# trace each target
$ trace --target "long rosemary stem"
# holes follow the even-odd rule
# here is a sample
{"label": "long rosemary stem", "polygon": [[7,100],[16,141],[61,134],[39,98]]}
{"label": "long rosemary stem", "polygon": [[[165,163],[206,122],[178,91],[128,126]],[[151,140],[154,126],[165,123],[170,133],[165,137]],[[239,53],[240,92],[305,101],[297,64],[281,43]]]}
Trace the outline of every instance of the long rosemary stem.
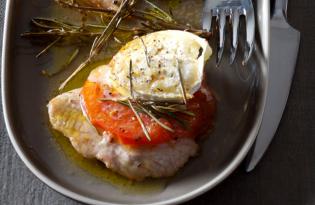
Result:
{"label": "long rosemary stem", "polygon": [[99,54],[99,53],[105,45],[108,40],[112,35],[115,30],[118,26],[122,19],[123,18],[127,15],[128,15],[128,7],[133,6],[135,2],[134,0],[124,0],[121,4],[116,13],[111,20],[108,25],[104,30],[101,35],[102,36],[96,37],[96,38],[92,46],[89,57],[67,78],[64,82],[60,85],[59,90],[62,90],[72,78],[89,64],[90,64],[94,57]]}

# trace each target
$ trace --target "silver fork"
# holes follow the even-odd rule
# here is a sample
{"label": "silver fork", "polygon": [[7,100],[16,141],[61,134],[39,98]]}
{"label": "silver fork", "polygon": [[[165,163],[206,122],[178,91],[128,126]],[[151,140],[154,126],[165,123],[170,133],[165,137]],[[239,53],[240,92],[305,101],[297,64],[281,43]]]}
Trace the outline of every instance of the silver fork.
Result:
{"label": "silver fork", "polygon": [[230,65],[234,62],[237,50],[238,44],[238,40],[239,26],[240,16],[245,16],[246,22],[246,39],[244,55],[243,64],[247,63],[251,56],[254,48],[255,22],[254,10],[253,5],[251,0],[205,0],[205,4],[203,13],[202,26],[204,30],[211,31],[212,17],[215,17],[218,24],[219,32],[219,40],[217,48],[217,56],[216,61],[217,67],[220,63],[223,55],[225,40],[225,32],[226,19],[228,16],[232,26],[232,37],[230,55]]}

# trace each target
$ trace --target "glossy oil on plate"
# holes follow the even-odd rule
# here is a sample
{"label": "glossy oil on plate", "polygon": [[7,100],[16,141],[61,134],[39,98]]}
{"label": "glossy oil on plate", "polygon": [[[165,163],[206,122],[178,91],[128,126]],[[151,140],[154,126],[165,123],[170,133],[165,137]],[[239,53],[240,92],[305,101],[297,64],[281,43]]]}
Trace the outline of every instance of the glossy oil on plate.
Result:
{"label": "glossy oil on plate", "polygon": [[[169,179],[153,180],[139,184],[127,180],[117,175],[111,175],[107,169],[96,162],[86,162],[71,151],[64,149],[66,138],[53,136],[49,125],[46,105],[49,99],[56,95],[56,91],[61,81],[75,69],[75,65],[70,66],[64,73],[52,78],[48,78],[41,75],[41,70],[50,68],[55,65],[54,58],[51,54],[39,59],[34,58],[41,48],[28,40],[20,38],[20,34],[29,29],[29,22],[32,17],[49,15],[53,1],[43,0],[24,1],[20,0],[8,0],[7,3],[3,49],[2,70],[2,95],[4,115],[7,128],[11,141],[19,155],[30,170],[45,183],[60,193],[80,201],[93,204],[172,204],[186,201],[201,194],[210,189],[227,177],[241,162],[255,140],[261,121],[265,101],[267,84],[267,67],[262,53],[260,44],[264,44],[262,34],[257,32],[257,43],[255,53],[246,67],[241,67],[241,58],[238,58],[236,63],[231,66],[227,63],[229,58],[224,59],[220,68],[215,68],[214,57],[205,67],[208,81],[216,97],[218,107],[214,130],[207,138],[200,141],[201,151],[197,157],[190,160],[184,168],[177,174]],[[194,2],[195,10],[191,15],[201,17],[202,0]],[[183,7],[189,7],[190,0],[182,0]],[[98,168],[93,171],[86,169],[87,165],[92,167],[94,163]],[[261,11],[263,5],[258,5],[257,12]],[[268,16],[257,18],[261,21]]]}

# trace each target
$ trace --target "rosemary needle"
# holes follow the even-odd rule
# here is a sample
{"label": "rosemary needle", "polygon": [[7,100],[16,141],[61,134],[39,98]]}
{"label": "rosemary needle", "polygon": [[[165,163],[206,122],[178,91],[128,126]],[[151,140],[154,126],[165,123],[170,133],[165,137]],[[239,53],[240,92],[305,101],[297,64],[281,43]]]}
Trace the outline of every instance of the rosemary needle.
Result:
{"label": "rosemary needle", "polygon": [[179,67],[178,59],[176,59],[177,65],[178,74],[180,82],[181,91],[183,96],[184,103],[187,104],[187,100],[186,93],[183,80],[181,71]]}
{"label": "rosemary needle", "polygon": [[43,54],[45,53],[53,46],[60,40],[61,40],[62,37],[59,37],[51,43],[46,47],[39,53],[36,55],[36,58],[38,58]]}
{"label": "rosemary needle", "polygon": [[147,63],[147,66],[150,67],[150,64],[148,54],[147,48],[142,38],[140,37],[139,37],[141,41],[144,48],[144,51]]}
{"label": "rosemary needle", "polygon": [[136,110],[132,104],[132,103],[128,98],[128,103],[130,107],[134,113],[142,128],[145,135],[149,142],[150,140],[151,142],[151,139],[147,129],[144,124],[139,114]]}
{"label": "rosemary needle", "polygon": [[70,65],[75,59],[79,53],[80,49],[79,51],[79,48],[75,49],[74,51],[68,60],[66,64],[66,65]]}
{"label": "rosemary needle", "polygon": [[134,99],[133,87],[132,78],[132,60],[130,60],[129,69],[129,76],[130,90],[130,94],[132,99]]}

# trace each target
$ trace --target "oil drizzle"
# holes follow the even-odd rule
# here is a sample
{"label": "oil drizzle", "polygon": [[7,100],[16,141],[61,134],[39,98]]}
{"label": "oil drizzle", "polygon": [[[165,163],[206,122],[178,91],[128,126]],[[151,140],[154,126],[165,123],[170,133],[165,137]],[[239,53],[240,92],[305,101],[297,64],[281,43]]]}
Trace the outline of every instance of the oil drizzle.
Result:
{"label": "oil drizzle", "polygon": [[93,176],[105,182],[109,183],[119,190],[124,193],[131,194],[146,194],[155,193],[163,191],[167,183],[170,179],[169,178],[157,179],[147,179],[143,181],[139,182],[134,181],[126,178],[116,173],[105,167],[103,163],[95,159],[89,159],[85,158],[76,151],[72,146],[70,142],[64,135],[57,131],[51,129],[51,132],[55,140],[64,152],[67,157],[76,165]]}

